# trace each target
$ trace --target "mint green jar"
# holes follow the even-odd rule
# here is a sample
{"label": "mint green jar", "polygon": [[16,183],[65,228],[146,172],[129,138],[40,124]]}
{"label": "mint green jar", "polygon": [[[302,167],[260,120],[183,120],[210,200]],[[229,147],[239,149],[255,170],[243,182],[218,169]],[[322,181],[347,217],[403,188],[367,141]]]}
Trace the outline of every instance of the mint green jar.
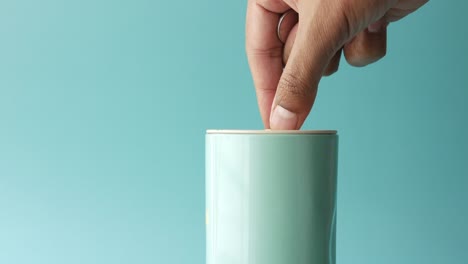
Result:
{"label": "mint green jar", "polygon": [[280,131],[208,130],[206,137],[206,224],[207,264],[335,264],[336,201],[338,137],[335,131]]}

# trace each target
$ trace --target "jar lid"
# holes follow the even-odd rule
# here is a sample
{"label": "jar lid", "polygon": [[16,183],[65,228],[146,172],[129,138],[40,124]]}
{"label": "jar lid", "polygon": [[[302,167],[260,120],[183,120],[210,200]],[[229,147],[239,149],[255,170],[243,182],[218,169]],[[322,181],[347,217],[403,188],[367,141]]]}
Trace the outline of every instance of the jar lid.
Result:
{"label": "jar lid", "polygon": [[205,132],[208,134],[294,134],[323,134],[330,135],[337,134],[337,130],[273,130],[269,129],[261,130],[223,130],[209,129]]}

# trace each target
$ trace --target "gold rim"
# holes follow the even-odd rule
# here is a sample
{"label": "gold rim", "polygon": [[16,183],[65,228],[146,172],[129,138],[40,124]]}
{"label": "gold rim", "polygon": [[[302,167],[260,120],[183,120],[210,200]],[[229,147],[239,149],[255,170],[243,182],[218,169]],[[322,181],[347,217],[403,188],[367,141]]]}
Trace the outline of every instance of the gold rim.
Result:
{"label": "gold rim", "polygon": [[210,129],[205,132],[208,134],[289,134],[293,135],[298,134],[312,134],[316,135],[317,134],[321,135],[325,134],[326,135],[330,135],[337,134],[337,130],[268,130],[270,129],[264,130],[220,130]]}

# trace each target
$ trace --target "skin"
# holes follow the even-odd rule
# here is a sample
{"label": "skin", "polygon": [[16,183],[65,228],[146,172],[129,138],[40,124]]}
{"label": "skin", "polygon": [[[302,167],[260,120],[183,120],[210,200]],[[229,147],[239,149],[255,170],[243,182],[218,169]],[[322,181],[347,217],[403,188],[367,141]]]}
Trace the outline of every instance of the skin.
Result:
{"label": "skin", "polygon": [[[261,117],[266,128],[291,130],[300,128],[309,114],[315,99],[320,79],[324,76],[330,75],[338,70],[342,51],[347,62],[354,66],[361,67],[377,61],[386,55],[387,29],[388,24],[399,20],[424,5],[429,0],[249,0],[247,10],[246,33],[246,51],[255,86]],[[277,27],[281,14],[293,9],[284,19],[280,29],[281,41],[277,35]]]}

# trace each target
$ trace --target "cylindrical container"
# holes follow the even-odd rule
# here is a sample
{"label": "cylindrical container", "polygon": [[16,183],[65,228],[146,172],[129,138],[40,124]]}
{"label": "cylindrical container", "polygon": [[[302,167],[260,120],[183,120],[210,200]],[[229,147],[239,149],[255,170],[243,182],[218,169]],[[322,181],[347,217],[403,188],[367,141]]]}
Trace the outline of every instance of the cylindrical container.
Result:
{"label": "cylindrical container", "polygon": [[206,226],[207,264],[335,264],[336,202],[338,137],[335,131],[282,131],[262,130],[256,131],[234,130],[208,130],[206,137]]}

